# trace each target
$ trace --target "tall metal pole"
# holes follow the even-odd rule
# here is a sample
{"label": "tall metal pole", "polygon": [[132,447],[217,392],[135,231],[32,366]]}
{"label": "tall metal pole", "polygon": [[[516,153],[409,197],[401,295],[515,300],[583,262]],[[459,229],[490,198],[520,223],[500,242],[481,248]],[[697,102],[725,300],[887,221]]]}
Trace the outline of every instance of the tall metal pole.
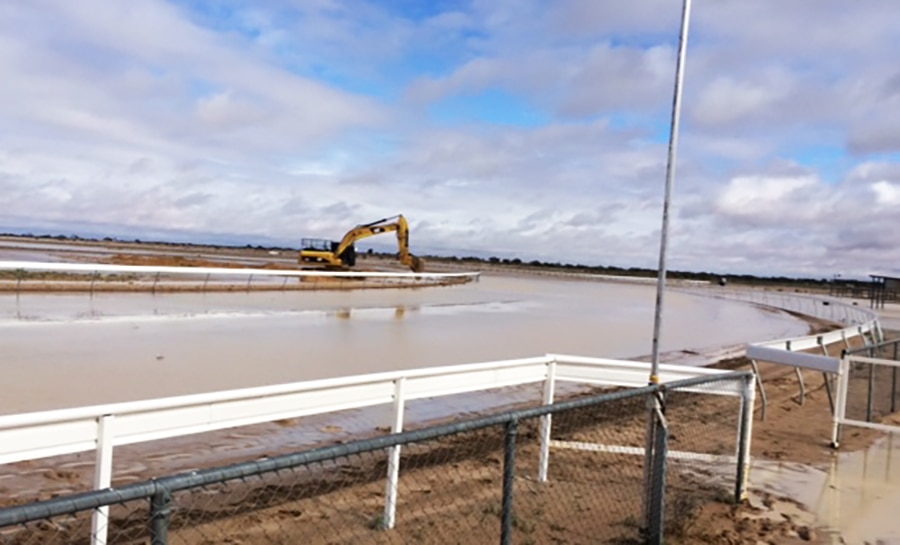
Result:
{"label": "tall metal pole", "polygon": [[654,319],[651,371],[649,381],[653,384],[658,383],[658,374],[662,317],[667,269],[666,264],[669,224],[669,212],[671,196],[674,184],[681,107],[682,85],[689,27],[691,0],[684,0],[683,6],[680,39],[677,61],[668,153],[665,192],[663,208],[658,273],[657,292]]}
{"label": "tall metal pole", "polygon": [[[666,256],[668,232],[670,200],[674,182],[678,134],[681,106],[682,84],[689,26],[691,0],[684,0],[683,5],[679,47],[677,60],[667,166],[665,192],[662,221],[656,302],[655,309],[651,368],[649,382],[654,385],[659,383],[658,371],[659,367],[660,341],[666,277]],[[661,513],[655,513],[664,503],[665,460],[659,460],[660,456],[666,457],[665,449],[659,453],[658,441],[662,422],[661,401],[659,395],[650,395],[647,402],[648,412],[644,475],[644,530],[650,532]],[[656,539],[648,542],[662,543],[662,532],[657,532]],[[664,495],[654,502],[654,490]],[[663,464],[660,470],[658,463]]]}

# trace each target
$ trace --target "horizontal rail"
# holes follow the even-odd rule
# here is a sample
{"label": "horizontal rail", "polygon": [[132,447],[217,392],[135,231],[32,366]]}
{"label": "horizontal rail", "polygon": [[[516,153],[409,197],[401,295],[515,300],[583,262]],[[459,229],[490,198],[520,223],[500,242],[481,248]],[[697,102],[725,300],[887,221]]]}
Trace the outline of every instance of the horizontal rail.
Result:
{"label": "horizontal rail", "polygon": [[[394,401],[396,381],[403,380],[403,399],[408,400],[437,397],[540,382],[548,379],[548,365],[555,363],[555,379],[594,385],[639,387],[647,384],[649,364],[644,362],[548,355],[541,357],[383,373],[123,403],[0,416],[0,464],[95,449],[99,439],[100,419],[113,416],[113,432],[109,441],[116,446],[181,436],[234,427],[390,403]],[[724,371],[664,364],[660,366],[660,376],[664,383],[722,375]],[[735,387],[733,392],[725,388],[711,392],[740,396],[740,387]]]}
{"label": "horizontal rail", "polygon": [[900,344],[900,339],[894,338],[896,339],[891,339],[861,347],[855,348],[850,348],[845,350],[845,354],[850,355],[866,352]]}
{"label": "horizontal rail", "polygon": [[550,414],[648,395],[663,388],[680,389],[697,386],[713,381],[736,382],[749,376],[748,372],[722,371],[664,385],[645,385],[639,388],[603,393],[587,397],[530,408],[506,411],[502,413],[472,419],[317,448],[312,450],[235,464],[219,468],[204,469],[163,477],[150,481],[56,498],[18,507],[0,509],[0,527],[23,523],[147,498],[161,491],[174,492],[263,474],[412,443],[432,440],[440,437],[503,425],[511,421],[538,418]]}
{"label": "horizontal rail", "polygon": [[[646,385],[648,381],[650,364],[646,362],[606,359],[554,354],[549,355],[556,363],[556,380],[576,383],[635,388]],[[722,370],[666,364],[662,364],[658,370],[661,383],[669,383],[697,377],[720,375]],[[732,387],[712,392],[698,387],[697,391],[705,393],[719,393],[725,395],[741,395],[741,386],[736,383]],[[602,367],[602,375],[597,372]]]}
{"label": "horizontal rail", "polygon": [[[448,435],[468,432],[505,424],[512,420],[535,418],[556,412],[571,410],[647,395],[658,390],[659,386],[655,385],[634,389],[606,393],[529,409],[507,411],[502,413],[414,430],[322,447],[307,451],[234,464],[220,468],[203,469],[159,478],[148,482],[129,484],[113,489],[100,490],[47,500],[21,508],[0,509],[0,527],[98,508],[103,506],[143,499],[161,491],[173,492],[279,471],[416,442],[424,442]],[[734,373],[727,373],[734,379]]]}
{"label": "horizontal rail", "polygon": [[849,425],[893,434],[898,432],[898,426],[858,420],[843,418],[838,418],[834,421],[841,425]]}
{"label": "horizontal rail", "polygon": [[852,355],[848,355],[845,359],[851,363],[864,363],[894,367],[900,367],[900,361],[860,356]]}
{"label": "horizontal rail", "polygon": [[[644,447],[636,447],[616,445],[608,445],[578,441],[569,441],[553,440],[549,442],[551,447],[560,449],[602,453],[636,455],[644,456],[646,452]],[[670,459],[679,460],[697,461],[718,464],[733,464],[737,462],[737,457],[732,455],[722,455],[676,451],[666,451],[666,457]]]}
{"label": "horizontal rail", "polygon": [[394,278],[417,279],[477,278],[481,272],[440,273],[340,271],[273,269],[245,268],[132,265],[77,263],[54,263],[23,261],[0,261],[0,270],[15,270],[89,273],[93,272],[114,273],[149,273],[153,274],[216,275],[244,276],[307,277],[362,278]]}
{"label": "horizontal rail", "polygon": [[831,331],[827,333],[812,335],[754,343],[752,345],[793,351],[801,351],[819,348],[824,345],[827,346],[844,340],[850,338],[877,330],[877,322],[874,318],[873,320],[864,324],[856,325]]}
{"label": "horizontal rail", "polygon": [[840,366],[840,358],[789,351],[784,349],[757,345],[748,345],[746,353],[747,357],[753,360],[776,363],[797,367],[832,373],[838,373]]}

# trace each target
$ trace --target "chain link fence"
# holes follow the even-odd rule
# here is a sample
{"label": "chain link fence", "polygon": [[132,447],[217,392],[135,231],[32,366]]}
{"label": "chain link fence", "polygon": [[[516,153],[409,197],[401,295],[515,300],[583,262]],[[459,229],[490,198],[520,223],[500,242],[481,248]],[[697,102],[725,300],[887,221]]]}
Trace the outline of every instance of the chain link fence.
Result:
{"label": "chain link fence", "polygon": [[[703,524],[697,524],[702,507],[709,502],[733,502],[743,494],[743,459],[748,444],[752,399],[752,374],[730,373],[657,386],[589,394],[551,405],[511,411],[393,434],[383,435],[222,467],[199,470],[104,490],[68,495],[0,510],[0,544],[213,544],[466,543],[634,543],[672,541],[701,534]],[[648,440],[648,413],[657,401],[663,408],[652,419],[651,456],[644,456]],[[385,478],[399,459],[399,479]]]}
{"label": "chain link fence", "polygon": [[[845,417],[852,420],[874,422],[900,410],[900,368],[893,366],[851,359],[847,380],[846,411]],[[851,356],[859,356],[881,360],[900,361],[900,338],[879,343],[848,350],[844,354]]]}

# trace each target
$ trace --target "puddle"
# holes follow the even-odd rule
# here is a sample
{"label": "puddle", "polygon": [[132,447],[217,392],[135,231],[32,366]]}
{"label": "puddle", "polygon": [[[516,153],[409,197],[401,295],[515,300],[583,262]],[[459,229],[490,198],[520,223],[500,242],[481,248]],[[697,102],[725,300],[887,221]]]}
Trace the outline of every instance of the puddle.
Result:
{"label": "puddle", "polygon": [[832,542],[853,545],[875,544],[884,545],[900,545],[900,523],[895,507],[900,504],[900,437],[888,435],[864,451],[837,454],[827,468],[816,468],[802,464],[754,460],[751,472],[752,487],[777,495],[791,498],[802,504],[813,517],[821,533],[832,538]]}

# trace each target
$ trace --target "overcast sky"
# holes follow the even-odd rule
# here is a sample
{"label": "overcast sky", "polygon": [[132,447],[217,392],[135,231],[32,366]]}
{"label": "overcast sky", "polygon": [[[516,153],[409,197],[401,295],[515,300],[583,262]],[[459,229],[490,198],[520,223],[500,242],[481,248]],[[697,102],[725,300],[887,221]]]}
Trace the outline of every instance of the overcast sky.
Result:
{"label": "overcast sky", "polygon": [[[471,254],[576,263],[650,267],[656,266],[681,0],[519,0],[423,1],[262,0],[190,1],[136,0],[0,0],[0,190],[4,196],[0,230],[297,244],[302,236],[340,237],[351,226],[402,212],[411,221],[413,250],[420,253]],[[814,276],[900,274],[900,5],[896,0],[695,0],[686,69],[683,119],[671,228],[670,269]]]}

